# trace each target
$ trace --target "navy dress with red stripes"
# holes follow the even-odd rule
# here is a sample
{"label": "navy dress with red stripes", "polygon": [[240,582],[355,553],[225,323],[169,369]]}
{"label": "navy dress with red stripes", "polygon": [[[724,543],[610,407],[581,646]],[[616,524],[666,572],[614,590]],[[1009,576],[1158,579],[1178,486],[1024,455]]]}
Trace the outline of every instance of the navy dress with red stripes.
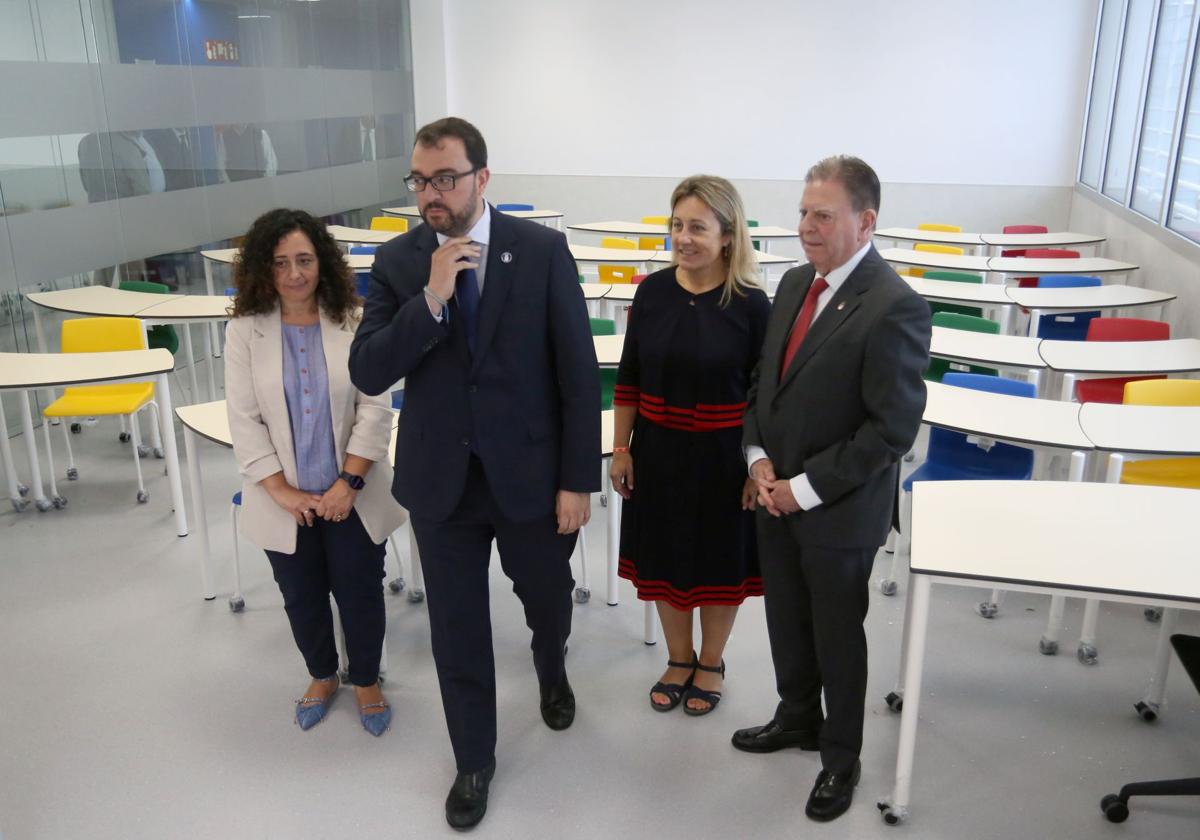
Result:
{"label": "navy dress with red stripes", "polygon": [[748,475],[741,444],[742,424],[751,373],[759,357],[771,305],[762,289],[751,289],[720,306],[721,287],[696,296],[677,283],[675,266],[649,275],[637,290],[631,307],[613,404],[638,408],[631,444],[635,487],[622,512],[619,575],[635,583],[640,600],[664,600],[680,610],[707,605],[735,605],[763,591],[757,559],[753,513],[741,510],[741,493]]}

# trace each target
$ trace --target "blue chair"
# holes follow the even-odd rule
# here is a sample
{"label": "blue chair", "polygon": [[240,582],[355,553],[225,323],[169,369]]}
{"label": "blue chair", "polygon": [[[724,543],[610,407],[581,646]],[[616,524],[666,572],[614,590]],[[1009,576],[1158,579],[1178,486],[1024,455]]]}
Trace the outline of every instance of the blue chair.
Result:
{"label": "blue chair", "polygon": [[[366,299],[369,287],[369,272],[355,272],[356,286],[356,290],[360,298]],[[350,255],[360,255],[375,254],[377,245],[355,245],[350,247],[349,252]]]}
{"label": "blue chair", "polygon": [[[911,522],[911,506],[910,495],[914,481],[974,480],[1028,480],[1032,474],[1034,454],[1031,449],[995,441],[986,449],[963,433],[933,427],[930,432],[926,461],[902,483],[900,506],[905,547],[897,547],[889,575],[880,581],[880,590],[887,595],[895,594],[897,576],[900,570],[901,555],[907,553]],[[1032,383],[973,373],[948,372],[941,381],[946,385],[1020,397],[1036,398],[1036,389]],[[988,617],[994,616],[995,599],[980,605],[980,613]],[[992,607],[988,616],[985,607]]]}
{"label": "blue chair", "polygon": [[501,212],[516,211],[531,211],[535,209],[532,204],[516,203],[505,203],[496,205],[496,209]]}
{"label": "blue chair", "polygon": [[[1088,329],[1092,320],[1100,316],[1099,310],[1041,315],[1036,336],[1043,339],[1081,341],[1086,340]],[[1052,275],[1039,277],[1037,281],[1037,288],[1076,288],[1100,286],[1103,282],[1098,277],[1075,275]]]}
{"label": "blue chair", "polygon": [[398,411],[403,411],[404,395],[404,389],[400,389],[395,391],[391,392],[391,405],[393,410]]}

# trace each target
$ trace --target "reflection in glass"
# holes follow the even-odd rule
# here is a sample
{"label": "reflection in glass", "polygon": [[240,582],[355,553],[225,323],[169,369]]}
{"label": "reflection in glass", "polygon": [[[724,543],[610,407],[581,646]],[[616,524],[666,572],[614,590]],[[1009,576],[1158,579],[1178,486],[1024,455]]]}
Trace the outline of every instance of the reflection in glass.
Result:
{"label": "reflection in glass", "polygon": [[273,176],[278,173],[278,161],[270,135],[266,130],[251,123],[218,127],[216,152],[218,176],[223,183]]}

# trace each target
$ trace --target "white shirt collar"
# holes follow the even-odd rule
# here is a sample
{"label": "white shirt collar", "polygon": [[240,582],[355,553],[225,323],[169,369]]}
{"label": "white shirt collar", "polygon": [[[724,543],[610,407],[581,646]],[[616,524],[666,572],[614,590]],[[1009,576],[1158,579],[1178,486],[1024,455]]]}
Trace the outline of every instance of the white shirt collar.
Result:
{"label": "white shirt collar", "polygon": [[[483,212],[471,230],[466,234],[473,242],[485,246],[489,245],[490,235],[491,207],[485,200]],[[449,237],[441,233],[436,234],[439,246],[444,244]]]}
{"label": "white shirt collar", "polygon": [[836,293],[842,284],[856,268],[871,247],[871,242],[869,241],[846,262],[824,276],[832,292]]}

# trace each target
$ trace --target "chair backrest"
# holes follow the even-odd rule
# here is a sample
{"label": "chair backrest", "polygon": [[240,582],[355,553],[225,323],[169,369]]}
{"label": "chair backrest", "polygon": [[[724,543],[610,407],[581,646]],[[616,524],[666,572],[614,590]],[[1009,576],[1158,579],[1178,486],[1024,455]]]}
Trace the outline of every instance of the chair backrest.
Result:
{"label": "chair backrest", "polygon": [[359,297],[365,300],[368,295],[370,280],[370,275],[366,272],[356,272],[355,277],[356,291]]}
{"label": "chair backrest", "polygon": [[368,255],[376,253],[377,245],[360,245],[352,245],[348,252],[352,255]]}
{"label": "chair backrest", "polygon": [[663,215],[650,215],[641,217],[641,223],[646,224],[665,225],[669,224],[669,216]]}
{"label": "chair backrest", "polygon": [[115,351],[145,349],[147,345],[141,323],[137,318],[98,317],[92,318],[66,319],[62,322],[61,349],[63,353]]}
{"label": "chair backrest", "polygon": [[916,243],[913,250],[935,253],[962,255],[966,252],[960,247],[944,245],[933,243]]}
{"label": "chair backrest", "polygon": [[1090,322],[1086,338],[1090,341],[1143,341],[1166,340],[1170,339],[1170,325],[1165,322],[1146,319],[1103,317],[1094,319]]}
{"label": "chair backrest", "polygon": [[1200,380],[1168,379],[1155,379],[1129,382],[1124,386],[1124,404],[1164,406],[1200,406]]}
{"label": "chair backrest", "polygon": [[1048,227],[1040,225],[1016,224],[1018,225],[1007,225],[1003,227],[1002,232],[1006,234],[1033,234],[1048,233]]}
{"label": "chair backrest", "polygon": [[1000,323],[985,318],[950,312],[939,312],[932,315],[932,325],[946,328],[990,334],[1000,334]]}
{"label": "chair backrest", "polygon": [[632,277],[630,282],[633,284],[639,284],[645,280],[648,275],[644,274],[637,274]]}
{"label": "chair backrest", "polygon": [[1024,256],[1030,259],[1045,259],[1076,258],[1080,258],[1080,252],[1074,250],[1051,248],[1026,249]]}
{"label": "chair backrest", "polygon": [[962,233],[962,226],[946,224],[937,223],[920,223],[917,230],[928,231]]}
{"label": "chair backrest", "polygon": [[616,323],[614,319],[596,318],[589,319],[592,336],[607,336],[616,335]]}
{"label": "chair backrest", "polygon": [[601,241],[601,247],[605,248],[622,249],[636,250],[637,243],[632,240],[619,237],[603,237]]}
{"label": "chair backrest", "polygon": [[[934,427],[930,431],[928,460],[937,463],[951,463],[958,467],[980,475],[1028,475],[1033,468],[1033,450],[1004,443],[996,443],[988,450],[981,449],[976,443],[968,441],[966,434]],[[972,373],[949,372],[944,376],[943,383],[947,385],[1019,397],[1036,398],[1036,389],[1034,383]]]}
{"label": "chair backrest", "polygon": [[535,209],[533,204],[519,203],[504,203],[502,204],[497,204],[496,209],[501,212],[518,211],[531,211]]}
{"label": "chair backrest", "polygon": [[391,231],[403,233],[409,231],[409,221],[405,218],[385,216],[372,217],[370,224],[370,230],[376,230]]}
{"label": "chair backrest", "polygon": [[1079,275],[1061,274],[1059,275],[1048,275],[1038,277],[1038,288],[1074,288],[1093,287],[1103,285],[1100,277]]}
{"label": "chair backrest", "polygon": [[170,294],[170,287],[165,284],[153,281],[135,280],[125,280],[120,282],[119,289],[126,291],[161,294]]}
{"label": "chair backrest", "polygon": [[638,241],[638,248],[642,250],[666,250],[666,237],[640,237]]}
{"label": "chair backrest", "polygon": [[635,270],[634,266],[621,265],[599,264],[599,283],[631,283]]}
{"label": "chair backrest", "polygon": [[926,279],[983,284],[983,277],[979,275],[963,272],[936,270],[930,269],[925,271],[924,276]]}

